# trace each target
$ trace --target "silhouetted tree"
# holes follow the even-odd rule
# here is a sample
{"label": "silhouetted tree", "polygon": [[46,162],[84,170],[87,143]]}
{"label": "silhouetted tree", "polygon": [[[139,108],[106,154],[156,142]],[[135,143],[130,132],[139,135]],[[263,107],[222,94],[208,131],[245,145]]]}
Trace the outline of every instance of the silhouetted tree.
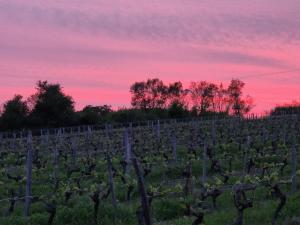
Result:
{"label": "silhouetted tree", "polygon": [[130,87],[130,91],[132,95],[131,100],[131,104],[133,108],[140,109],[145,109],[149,108],[149,102],[147,98],[146,100],[146,83],[144,82],[136,82]]}
{"label": "silhouetted tree", "polygon": [[280,105],[276,106],[275,108],[271,110],[270,115],[274,116],[275,115],[295,114],[300,114],[300,102],[295,101],[293,102],[288,104]]}
{"label": "silhouetted tree", "polygon": [[189,111],[186,105],[183,104],[179,102],[175,101],[169,106],[168,110],[168,114],[170,118],[179,118],[188,117],[189,115]]}
{"label": "silhouetted tree", "polygon": [[48,83],[48,81],[38,81],[36,86],[37,92],[30,97],[29,101],[32,106],[32,110],[30,114],[30,120],[33,125],[38,126],[62,126],[73,125],[75,117],[74,102],[71,96],[69,96],[63,93],[61,85],[57,83]]}
{"label": "silhouetted tree", "polygon": [[[218,115],[224,116],[231,115],[242,116],[250,111],[253,106],[252,99],[248,96],[244,97],[243,94],[244,83],[236,78],[232,80],[228,88],[224,88],[222,84],[218,85],[204,81],[191,83],[189,89],[185,89],[180,81],[165,85],[159,78],[154,78],[146,81],[136,82],[130,87],[132,108],[121,108],[113,112],[110,105],[96,106],[89,105],[79,112],[75,112],[73,98],[64,93],[60,84],[56,83],[49,83],[46,81],[38,81],[36,87],[36,93],[29,97],[26,102],[22,100],[22,96],[16,95],[13,99],[6,102],[3,107],[3,112],[0,118],[0,129],[16,129],[28,127],[54,127],[84,124],[95,124],[105,122],[131,122],[145,120],[151,120],[186,117]],[[296,106],[284,106],[276,107],[271,113],[272,115],[289,112],[299,112],[299,104]],[[188,104],[192,101],[192,105]]]}
{"label": "silhouetted tree", "polygon": [[233,115],[240,116],[241,116],[249,112],[253,107],[253,101],[251,97],[249,96],[245,96],[247,97],[243,98],[243,89],[245,85],[245,83],[240,80],[236,79],[232,79],[230,84],[227,90],[228,95],[229,99],[230,108]]}
{"label": "silhouetted tree", "polygon": [[242,92],[245,84],[241,81],[236,79],[232,80],[228,88],[224,88],[222,83],[219,85],[205,81],[195,82],[191,82],[189,89],[184,89],[182,84],[180,81],[172,83],[167,86],[159,79],[155,78],[156,79],[148,79],[147,81],[137,82],[132,85],[130,89],[132,96],[131,103],[134,109],[150,110],[157,109],[168,109],[168,114],[173,116],[178,115],[179,117],[183,113],[189,108],[187,103],[192,102],[190,114],[191,116],[220,114],[225,115],[233,114],[231,115],[241,116],[249,112],[253,106],[252,98],[248,96],[244,97]]}
{"label": "silhouetted tree", "polygon": [[191,95],[191,99],[193,103],[193,107],[199,114],[203,114],[207,112],[209,110],[213,110],[213,107],[214,99],[218,90],[218,89],[217,85],[204,81],[200,81],[202,82],[192,82],[189,90]]}
{"label": "silhouetted tree", "polygon": [[184,89],[182,84],[179,80],[178,82],[176,82],[169,84],[168,90],[168,94],[167,99],[168,105],[169,107],[175,104],[177,106],[186,106],[187,104],[185,100],[185,98],[187,94],[187,90]]}
{"label": "silhouetted tree", "polygon": [[28,117],[29,110],[25,101],[22,100],[23,97],[20,95],[16,95],[11,99],[4,103],[3,108],[3,112],[0,119],[0,127],[4,130],[10,130],[25,127],[26,123],[27,115]]}
{"label": "silhouetted tree", "polygon": [[111,106],[107,105],[97,106],[93,106],[89,105],[85,107],[84,107],[82,111],[78,112],[79,116],[79,120],[80,124],[96,124],[101,122],[104,118],[106,116],[110,113],[112,112]]}
{"label": "silhouetted tree", "polygon": [[130,91],[132,95],[131,103],[133,107],[133,108],[146,110],[149,109],[161,108],[165,108],[168,95],[168,89],[164,84],[162,81],[157,78],[153,78],[155,79],[149,79],[145,82],[137,82],[133,84],[130,88]]}
{"label": "silhouetted tree", "polygon": [[228,92],[226,88],[225,89],[222,83],[218,86],[218,89],[215,96],[214,95],[213,107],[213,111],[219,113],[228,114],[230,109],[229,99],[228,94]]}

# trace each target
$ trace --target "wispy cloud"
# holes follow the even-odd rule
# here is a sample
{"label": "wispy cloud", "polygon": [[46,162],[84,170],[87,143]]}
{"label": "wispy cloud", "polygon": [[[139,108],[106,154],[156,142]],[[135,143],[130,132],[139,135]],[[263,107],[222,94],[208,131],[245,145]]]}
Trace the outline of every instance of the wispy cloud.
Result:
{"label": "wispy cloud", "polygon": [[214,64],[232,64],[249,65],[265,67],[286,68],[290,67],[287,62],[270,57],[257,55],[251,53],[205,47],[200,48],[182,48],[176,49],[174,54],[173,49],[167,48],[163,51],[159,51],[158,49],[136,50],[124,49],[115,49],[100,47],[96,47],[76,46],[67,44],[57,43],[54,45],[43,46],[31,44],[27,44],[26,46],[14,46],[0,43],[1,52],[0,54],[0,58],[5,59],[18,59],[24,62],[48,62],[52,64],[61,64],[65,65],[80,64],[101,65],[119,63],[134,62],[138,63],[148,60],[153,60],[162,62],[185,63],[189,63],[202,62]]}
{"label": "wispy cloud", "polygon": [[[269,13],[265,10],[261,10],[254,13],[245,11],[245,7],[241,7],[241,11],[230,12],[216,11],[206,9],[218,3],[205,4],[206,8],[195,7],[197,10],[187,11],[193,6],[202,5],[197,1],[191,1],[186,5],[181,2],[181,7],[187,10],[179,10],[178,3],[172,4],[171,1],[167,1],[170,8],[175,7],[175,12],[171,10],[167,11],[153,10],[153,4],[143,1],[136,4],[134,9],[121,10],[117,3],[111,3],[111,8],[116,10],[105,11],[105,6],[102,10],[103,1],[94,2],[95,6],[94,10],[87,8],[79,8],[86,3],[74,2],[77,7],[69,8],[51,4],[37,4],[23,3],[13,1],[0,1],[0,14],[1,19],[9,23],[16,23],[21,26],[27,26],[38,27],[42,29],[49,27],[53,29],[66,29],[71,32],[84,33],[91,35],[107,35],[114,38],[123,38],[139,40],[196,42],[204,44],[211,43],[219,45],[229,45],[258,43],[265,44],[270,43],[269,39],[284,43],[289,42],[295,44],[299,44],[300,40],[300,14],[294,11],[292,5],[290,10],[280,16]],[[139,6],[143,6],[143,10],[138,11]],[[124,5],[123,0],[119,3]]]}
{"label": "wispy cloud", "polygon": [[[60,82],[77,90],[81,88],[89,89],[121,90],[128,98],[128,88],[131,82],[137,79],[146,79],[151,73],[169,80],[180,78],[186,81],[200,79],[198,74],[210,74],[211,80],[216,76],[222,80],[228,80],[228,74],[258,74],[266,72],[300,67],[298,60],[300,56],[300,0],[294,0],[229,0],[162,0],[91,0],[87,1],[77,0],[62,0],[58,1],[42,0],[0,0],[0,87],[10,86],[31,87],[37,79],[47,79]],[[299,76],[291,73],[289,80],[282,81],[288,76],[267,80],[276,86],[283,82],[295,86],[300,85]],[[253,78],[249,84],[254,92],[257,79]],[[288,92],[281,89],[283,95],[288,97]],[[90,98],[86,95],[84,102]],[[90,96],[91,100],[96,96]]]}

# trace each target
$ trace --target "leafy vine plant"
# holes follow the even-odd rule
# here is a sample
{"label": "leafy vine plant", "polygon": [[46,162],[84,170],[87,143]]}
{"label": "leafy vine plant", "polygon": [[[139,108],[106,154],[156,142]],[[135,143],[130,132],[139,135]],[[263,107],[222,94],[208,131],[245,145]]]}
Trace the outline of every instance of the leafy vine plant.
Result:
{"label": "leafy vine plant", "polygon": [[280,179],[278,172],[274,172],[266,176],[262,179],[262,183],[270,190],[271,194],[279,200],[279,202],[275,211],[273,215],[271,223],[272,225],[276,224],[279,217],[283,209],[286,204],[287,199],[287,195],[282,191],[281,186],[283,184],[288,184],[292,182],[289,180],[284,180]]}
{"label": "leafy vine plant", "polygon": [[212,200],[212,209],[215,210],[217,209],[217,198],[220,197],[223,192],[222,188],[224,185],[224,181],[222,181],[219,177],[215,176],[208,182],[204,183],[204,185],[201,185],[201,191],[200,195],[201,197],[201,201],[203,201],[210,197]]}
{"label": "leafy vine plant", "polygon": [[[256,192],[254,191],[259,187],[265,187],[273,197],[275,197],[279,201],[277,206],[273,214],[272,218],[270,222],[273,225],[277,224],[280,215],[287,201],[287,196],[282,190],[280,185],[289,184],[292,182],[290,180],[286,180],[280,179],[279,173],[275,171],[271,173],[266,173],[263,177],[259,176],[252,176],[248,175],[242,178],[242,181],[237,181],[233,188],[234,203],[238,213],[237,218],[233,225],[243,225],[244,217],[244,211],[248,208],[254,207],[253,199],[248,198],[246,193],[250,191]],[[300,174],[299,170],[297,174]]]}
{"label": "leafy vine plant", "polygon": [[235,183],[232,188],[234,205],[237,211],[237,217],[233,224],[234,225],[243,225],[244,223],[244,211],[249,208],[253,208],[253,204],[254,196],[251,200],[247,195],[247,192],[251,191],[255,191],[259,182],[259,178],[246,175],[246,176],[242,178]]}

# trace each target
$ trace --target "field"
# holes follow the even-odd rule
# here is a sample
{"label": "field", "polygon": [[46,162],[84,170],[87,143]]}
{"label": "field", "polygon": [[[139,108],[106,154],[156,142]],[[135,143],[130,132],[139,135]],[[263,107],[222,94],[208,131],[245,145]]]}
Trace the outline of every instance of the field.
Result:
{"label": "field", "polygon": [[1,165],[0,178],[0,225],[38,224],[69,225],[97,224],[182,225],[202,224],[211,225],[239,225],[300,224],[288,222],[300,216],[299,170],[297,168],[297,158],[299,158],[300,132],[300,116],[279,116],[277,117],[245,119],[236,118],[183,121],[154,121],[124,126],[87,127],[50,130],[41,130],[39,134],[28,132],[6,133],[0,137],[0,161]]}

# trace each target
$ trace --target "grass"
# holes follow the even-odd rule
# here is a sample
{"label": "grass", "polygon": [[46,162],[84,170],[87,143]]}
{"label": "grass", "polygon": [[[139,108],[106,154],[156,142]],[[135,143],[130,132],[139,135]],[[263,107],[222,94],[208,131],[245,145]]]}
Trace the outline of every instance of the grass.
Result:
{"label": "grass", "polygon": [[[67,205],[60,205],[57,209],[57,214],[53,224],[57,225],[74,225],[93,224],[93,206],[87,196],[73,198]],[[185,216],[184,213],[184,208],[178,198],[171,197],[154,200],[152,207],[152,216],[154,224],[161,225],[191,225],[194,218]],[[137,201],[130,203],[119,202],[116,210],[113,209],[108,199],[100,205],[98,219],[98,225],[108,225],[112,224],[121,225],[133,225],[137,224],[135,215],[135,211],[138,205]],[[262,198],[254,202],[254,207],[245,210],[244,225],[269,225],[271,221],[274,212],[277,206],[276,200],[269,198],[260,197]],[[33,203],[31,209],[32,215],[27,220],[23,216],[23,209],[21,204],[18,205],[13,215],[5,218],[0,217],[0,225],[38,225],[47,224],[48,215],[45,211],[42,204],[38,203]],[[232,196],[228,193],[224,193],[218,200],[218,209],[205,215],[205,225],[231,225],[236,216],[236,211],[233,205]],[[300,215],[300,191],[296,194],[289,198],[280,218],[278,224],[282,224],[285,219]]]}

